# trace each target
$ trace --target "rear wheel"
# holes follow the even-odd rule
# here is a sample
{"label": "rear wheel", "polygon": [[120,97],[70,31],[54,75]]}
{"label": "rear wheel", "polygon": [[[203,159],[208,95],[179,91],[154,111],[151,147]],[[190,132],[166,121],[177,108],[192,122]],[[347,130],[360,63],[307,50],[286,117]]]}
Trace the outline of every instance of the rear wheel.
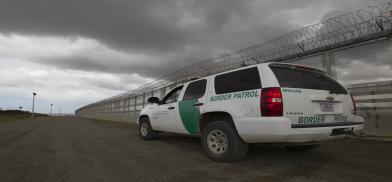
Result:
{"label": "rear wheel", "polygon": [[142,139],[147,140],[153,140],[157,138],[158,132],[153,130],[151,126],[150,122],[148,118],[141,118],[139,124],[139,135]]}
{"label": "rear wheel", "polygon": [[248,144],[241,139],[233,126],[227,122],[223,121],[215,121],[207,124],[203,130],[202,135],[202,146],[208,157],[215,161],[222,162],[232,162],[237,161],[245,157],[248,151]]}

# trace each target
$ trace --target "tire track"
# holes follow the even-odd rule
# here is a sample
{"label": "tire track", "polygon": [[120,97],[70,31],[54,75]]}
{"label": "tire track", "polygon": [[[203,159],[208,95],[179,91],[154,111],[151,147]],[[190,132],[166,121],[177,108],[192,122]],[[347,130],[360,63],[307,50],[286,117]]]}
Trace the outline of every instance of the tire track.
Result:
{"label": "tire track", "polygon": [[0,146],[4,147],[5,146],[9,145],[20,138],[25,136],[37,129],[41,127],[43,124],[43,122],[41,121],[37,123],[36,121],[32,121],[35,122],[32,124],[27,126],[23,126],[22,131],[21,128],[18,128],[14,130],[10,131],[5,134],[1,136],[0,142]]}

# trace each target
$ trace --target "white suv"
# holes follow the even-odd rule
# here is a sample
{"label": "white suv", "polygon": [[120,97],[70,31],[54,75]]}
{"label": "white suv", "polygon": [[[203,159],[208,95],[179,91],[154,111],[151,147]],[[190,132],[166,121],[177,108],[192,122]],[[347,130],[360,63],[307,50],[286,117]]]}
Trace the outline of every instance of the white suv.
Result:
{"label": "white suv", "polygon": [[141,139],[149,140],[156,139],[158,132],[168,132],[201,136],[201,141],[203,149],[210,158],[217,161],[228,162],[239,160],[247,154],[249,143],[285,143],[289,148],[298,149],[310,149],[320,141],[341,138],[364,129],[364,119],[356,115],[355,105],[347,89],[330,77],[323,71],[312,68],[297,65],[276,63],[266,63],[246,67],[217,74],[188,82],[175,88],[169,92],[161,99],[154,97],[147,99],[150,104],[141,111],[138,122]]}

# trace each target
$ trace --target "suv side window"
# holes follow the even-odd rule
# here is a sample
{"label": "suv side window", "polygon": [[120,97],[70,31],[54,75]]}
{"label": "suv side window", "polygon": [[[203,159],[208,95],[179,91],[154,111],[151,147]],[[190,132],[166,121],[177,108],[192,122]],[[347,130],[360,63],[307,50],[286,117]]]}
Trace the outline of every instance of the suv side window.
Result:
{"label": "suv side window", "polygon": [[257,67],[253,67],[251,68],[235,71],[228,73],[216,76],[215,79],[215,90],[216,94],[222,94],[236,92],[247,90],[261,89],[261,85],[260,76]]}
{"label": "suv side window", "polygon": [[200,80],[190,83],[187,88],[185,92],[183,100],[187,100],[199,98],[203,97],[205,93],[206,89],[207,80],[203,79],[204,80]]}
{"label": "suv side window", "polygon": [[178,87],[174,89],[170,92],[162,99],[160,104],[167,104],[177,102],[178,100],[179,95],[183,87],[184,86],[179,86],[181,87]]}

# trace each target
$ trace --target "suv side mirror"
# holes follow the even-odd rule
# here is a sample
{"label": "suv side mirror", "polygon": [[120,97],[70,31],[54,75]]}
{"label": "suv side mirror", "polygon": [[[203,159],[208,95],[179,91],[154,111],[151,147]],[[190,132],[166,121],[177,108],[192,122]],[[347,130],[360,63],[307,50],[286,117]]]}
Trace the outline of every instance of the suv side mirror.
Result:
{"label": "suv side mirror", "polygon": [[151,97],[149,98],[148,98],[147,102],[154,104],[153,103],[159,104],[159,98],[155,97]]}

